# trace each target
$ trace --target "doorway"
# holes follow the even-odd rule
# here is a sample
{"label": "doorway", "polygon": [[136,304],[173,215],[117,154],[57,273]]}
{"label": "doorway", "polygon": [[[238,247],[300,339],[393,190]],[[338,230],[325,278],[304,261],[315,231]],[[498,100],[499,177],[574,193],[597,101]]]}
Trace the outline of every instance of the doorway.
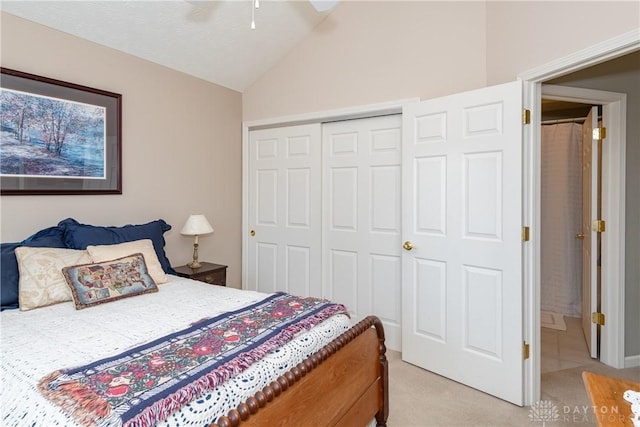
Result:
{"label": "doorway", "polygon": [[[606,263],[601,270],[602,284],[602,312],[607,313],[607,326],[602,332],[600,362],[619,369],[624,366],[624,258],[625,166],[625,144],[626,94],[576,87],[555,86],[549,84],[554,78],[566,74],[566,69],[554,63],[519,76],[529,82],[528,86],[531,99],[533,125],[530,129],[531,144],[527,146],[531,160],[528,187],[531,192],[532,205],[525,204],[525,223],[529,222],[534,225],[535,240],[533,246],[525,248],[525,258],[531,259],[533,269],[525,273],[525,282],[530,283],[528,297],[532,304],[524,303],[532,308],[527,327],[534,346],[533,359],[526,372],[527,393],[526,402],[531,404],[540,398],[541,359],[540,324],[540,231],[542,227],[539,208],[540,198],[540,141],[542,98],[550,97],[580,103],[602,105],[605,120],[604,125],[608,130],[607,141],[603,146],[603,183],[602,218],[606,218],[608,227],[602,238],[602,253]],[[574,64],[586,64],[602,53],[594,53],[591,49],[581,53]],[[555,79],[554,84],[564,84]]]}
{"label": "doorway", "polygon": [[540,157],[541,203],[541,290],[540,294],[541,374],[579,366],[598,358],[598,347],[597,328],[591,328],[592,297],[595,307],[599,308],[600,292],[600,280],[597,274],[600,261],[600,233],[591,233],[591,217],[599,218],[601,214],[601,141],[593,144],[592,127],[598,124],[602,114],[602,106],[590,103],[580,103],[561,99],[547,98],[543,96],[541,107]]}
{"label": "doorway", "polygon": [[[595,194],[589,207],[583,207],[583,211],[590,209],[581,231],[585,239],[583,243],[590,243],[593,262],[589,264],[589,269],[583,271],[583,276],[594,278],[594,286],[587,291],[583,291],[585,298],[590,297],[592,301],[584,309],[584,327],[587,343],[594,351],[590,351],[591,357],[596,358],[608,365],[619,368],[623,366],[620,356],[622,352],[623,321],[618,314],[624,311],[624,304],[619,300],[624,284],[615,276],[620,270],[617,266],[621,260],[621,254],[618,247],[623,238],[621,223],[615,216],[624,210],[624,199],[621,195],[622,183],[620,174],[624,157],[624,132],[626,120],[625,108],[626,94],[584,88],[544,84],[541,88],[541,98],[583,105],[593,110],[591,128],[597,128],[599,115],[607,132],[605,145],[593,143],[584,146],[588,148],[593,147],[589,157],[593,166],[590,170],[592,189],[602,188],[587,194]],[[607,318],[607,328],[602,328],[590,322],[590,313],[604,313]],[[594,230],[594,221],[603,219],[608,226],[605,233]],[[540,229],[543,229],[542,212],[540,211]],[[587,138],[592,139],[587,125]],[[540,245],[540,260],[544,256]],[[542,292],[542,279],[539,287]],[[600,352],[596,352],[599,344]]]}

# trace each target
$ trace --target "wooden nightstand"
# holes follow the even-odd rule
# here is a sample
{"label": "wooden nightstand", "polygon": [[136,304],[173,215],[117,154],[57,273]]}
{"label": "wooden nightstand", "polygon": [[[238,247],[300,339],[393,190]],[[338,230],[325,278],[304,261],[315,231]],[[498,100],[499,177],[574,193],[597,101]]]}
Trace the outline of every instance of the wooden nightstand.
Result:
{"label": "wooden nightstand", "polygon": [[226,272],[227,266],[205,262],[201,262],[201,267],[197,269],[193,269],[185,265],[174,268],[178,276],[184,277],[214,285],[226,286]]}

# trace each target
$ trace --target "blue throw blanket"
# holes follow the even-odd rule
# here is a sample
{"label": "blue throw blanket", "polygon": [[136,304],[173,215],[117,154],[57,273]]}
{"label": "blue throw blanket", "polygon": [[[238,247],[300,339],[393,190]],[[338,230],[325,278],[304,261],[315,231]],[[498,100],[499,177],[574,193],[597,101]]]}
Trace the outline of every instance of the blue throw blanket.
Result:
{"label": "blue throw blanket", "polygon": [[203,320],[185,329],[131,349],[118,355],[75,368],[56,371],[41,380],[39,387],[44,396],[59,406],[81,424],[103,426],[118,425],[147,427],[167,418],[169,414],[246,369],[271,351],[287,343],[297,334],[338,313],[346,313],[345,307],[322,299],[297,297],[277,292],[250,306],[209,319]]}

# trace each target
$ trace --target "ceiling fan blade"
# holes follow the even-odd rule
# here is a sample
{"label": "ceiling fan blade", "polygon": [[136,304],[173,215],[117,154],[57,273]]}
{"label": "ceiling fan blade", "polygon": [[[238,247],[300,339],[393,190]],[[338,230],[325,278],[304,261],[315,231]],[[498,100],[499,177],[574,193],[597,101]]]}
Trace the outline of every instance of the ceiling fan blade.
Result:
{"label": "ceiling fan blade", "polygon": [[337,4],[339,0],[309,0],[309,1],[315,9],[319,12],[323,12],[331,10]]}

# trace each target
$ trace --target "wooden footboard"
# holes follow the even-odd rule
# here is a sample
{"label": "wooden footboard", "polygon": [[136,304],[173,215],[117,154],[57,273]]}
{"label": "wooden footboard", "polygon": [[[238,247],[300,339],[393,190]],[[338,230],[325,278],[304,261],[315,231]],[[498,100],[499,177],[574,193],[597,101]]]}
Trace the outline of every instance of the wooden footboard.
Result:
{"label": "wooden footboard", "polygon": [[360,322],[263,389],[209,427],[288,426],[364,426],[375,417],[378,426],[386,426],[388,415],[388,371],[382,322],[375,316],[369,316]]}

